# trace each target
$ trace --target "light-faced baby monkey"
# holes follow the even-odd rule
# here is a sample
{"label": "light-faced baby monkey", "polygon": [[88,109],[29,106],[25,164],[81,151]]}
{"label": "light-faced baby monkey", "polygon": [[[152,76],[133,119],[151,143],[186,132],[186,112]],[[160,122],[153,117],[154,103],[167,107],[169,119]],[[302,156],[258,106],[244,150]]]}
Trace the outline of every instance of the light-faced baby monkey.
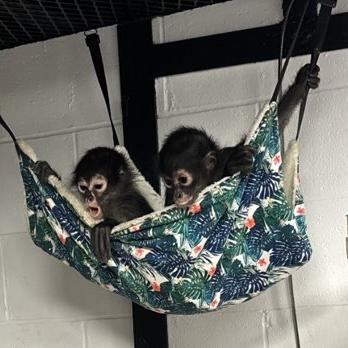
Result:
{"label": "light-faced baby monkey", "polygon": [[[73,173],[71,185],[79,194],[91,216],[96,219],[103,219],[103,221],[96,225],[91,232],[91,243],[92,249],[96,256],[101,262],[106,263],[111,257],[110,233],[113,227],[118,224],[150,213],[152,210],[148,203],[135,188],[133,182],[133,175],[129,169],[124,157],[112,149],[104,147],[98,147],[88,151],[80,160]],[[55,171],[51,168],[47,162],[37,162],[36,171],[41,182],[46,183],[50,175],[58,176]]]}
{"label": "light-faced baby monkey", "polygon": [[159,155],[159,162],[160,174],[166,188],[166,199],[165,204],[168,205],[175,203],[178,207],[185,207],[191,205],[196,199],[199,193],[207,186],[223,178],[239,171],[246,173],[249,171],[253,163],[253,152],[252,148],[241,143],[234,147],[226,147],[221,149],[215,141],[204,130],[188,127],[180,127],[167,137]]}
{"label": "light-faced baby monkey", "polygon": [[[244,140],[235,146],[220,148],[216,142],[203,130],[189,127],[180,127],[171,133],[166,139],[159,155],[159,164],[160,174],[166,188],[166,205],[174,204],[180,207],[190,206],[197,198],[198,194],[207,186],[221,179],[226,176],[230,176],[237,172],[244,174],[248,173],[252,167],[253,161],[253,151],[251,147],[243,144]],[[319,84],[319,68],[316,66],[311,73],[309,70],[310,66],[306,65],[299,70],[295,81],[281,100],[279,104],[279,126],[281,134],[289,121],[295,107],[297,106],[304,94],[307,84],[312,88],[317,88]]]}

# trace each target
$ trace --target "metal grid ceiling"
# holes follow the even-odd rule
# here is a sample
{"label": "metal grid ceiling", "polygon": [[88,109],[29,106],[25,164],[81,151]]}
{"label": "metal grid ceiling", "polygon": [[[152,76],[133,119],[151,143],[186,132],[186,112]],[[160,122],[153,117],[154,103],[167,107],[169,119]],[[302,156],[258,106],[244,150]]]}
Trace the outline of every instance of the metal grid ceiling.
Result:
{"label": "metal grid ceiling", "polygon": [[0,49],[8,48],[70,34],[114,24],[119,24],[141,19],[164,15],[225,1],[226,0],[31,0],[0,0]]}

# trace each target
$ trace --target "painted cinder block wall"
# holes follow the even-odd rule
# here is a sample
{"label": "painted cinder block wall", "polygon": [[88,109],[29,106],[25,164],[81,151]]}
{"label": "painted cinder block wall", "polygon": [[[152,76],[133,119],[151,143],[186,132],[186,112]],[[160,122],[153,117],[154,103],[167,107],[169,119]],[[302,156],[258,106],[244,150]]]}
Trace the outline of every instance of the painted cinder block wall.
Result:
{"label": "painted cinder block wall", "polygon": [[[88,283],[74,271],[50,257],[34,246],[28,235],[23,192],[14,150],[5,133],[0,130],[0,333],[0,347],[83,347],[133,347],[131,302]],[[319,89],[311,94],[301,137],[301,181],[307,204],[309,232],[314,249],[313,260],[294,275],[295,292],[302,347],[346,347],[348,338],[348,275],[344,241],[346,224],[345,215],[348,209],[348,192],[346,151],[348,143],[346,119],[348,106],[348,49],[324,54],[320,59],[322,83]],[[18,136],[23,137],[32,145],[40,157],[50,161],[66,180],[79,156],[87,149],[96,145],[110,145],[112,141],[105,108],[84,41],[83,33],[0,52],[0,110]],[[160,142],[171,129],[181,124],[203,126],[223,145],[233,144],[246,132],[259,108],[270,96],[276,80],[276,62],[266,62],[163,78],[156,81]],[[168,316],[170,348],[215,347],[295,347],[287,283],[282,282],[264,294],[247,303],[215,313],[190,317]],[[231,2],[153,20],[154,41],[164,42],[272,24],[281,20],[281,0],[235,0]],[[100,30],[114,118],[121,135],[121,119],[116,32],[115,26]],[[293,78],[301,64],[308,61],[308,57],[300,57],[291,63],[287,82]],[[339,11],[348,11],[348,1],[340,0]],[[294,133],[294,122],[289,128],[288,136]]]}

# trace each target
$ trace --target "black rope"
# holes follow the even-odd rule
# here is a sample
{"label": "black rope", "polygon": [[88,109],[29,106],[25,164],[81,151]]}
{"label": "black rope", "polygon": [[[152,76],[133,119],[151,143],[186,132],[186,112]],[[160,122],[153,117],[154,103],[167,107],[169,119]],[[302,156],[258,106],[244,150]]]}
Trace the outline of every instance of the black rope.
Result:
{"label": "black rope", "polygon": [[17,151],[19,151],[19,146],[17,142],[17,140],[14,134],[10,128],[1,115],[0,116],[0,124],[7,132],[10,136],[14,143]]}
{"label": "black rope", "polygon": [[289,49],[287,55],[284,65],[281,72],[276,86],[271,99],[271,103],[277,100],[281,87],[284,76],[291,57],[293,53],[302,25],[309,5],[312,0],[306,0],[299,22],[299,23]]}
{"label": "black rope", "polygon": [[99,36],[96,31],[92,33],[84,35],[86,36],[85,40],[86,44],[89,48],[92,60],[94,67],[98,80],[106,105],[112,130],[113,140],[114,145],[119,145],[119,143],[116,131],[111,115],[111,110],[109,97],[108,90],[103,61],[99,44],[100,40]]}
{"label": "black rope", "polygon": [[[292,0],[289,5],[286,11],[286,12],[282,25],[281,35],[280,50],[278,62],[278,80],[280,80],[281,79],[282,63],[284,48],[285,35],[291,10],[296,0]],[[282,96],[282,81],[280,84],[279,97],[280,100]]]}
{"label": "black rope", "polygon": [[[310,68],[310,72],[315,67],[319,58],[322,48],[323,44],[325,40],[330,19],[332,10],[336,6],[337,0],[326,0],[324,1],[320,1],[321,5],[316,27],[313,51],[311,57]],[[296,140],[298,140],[302,124],[307,100],[310,87],[307,84],[304,95],[301,102],[297,129]]]}
{"label": "black rope", "polygon": [[[332,9],[336,4],[336,0],[327,0],[322,2],[320,10],[319,17],[317,21],[316,30],[315,44],[311,58],[310,67],[310,72],[314,68],[318,60],[326,35]],[[275,101],[281,93],[282,86],[282,82],[289,60],[291,56],[298,37],[300,27],[302,26],[303,19],[308,6],[309,2],[305,5],[303,13],[301,17],[300,22],[290,48],[283,69],[282,66],[282,62],[283,52],[285,33],[291,9],[295,0],[292,0],[288,8],[283,22],[282,29],[280,49],[280,54],[278,62],[278,82],[271,100]],[[294,330],[296,348],[301,348],[300,339],[294,291],[293,279],[291,274],[288,279],[288,286],[291,304],[291,313]],[[302,123],[309,90],[309,86],[307,85],[302,101],[301,101],[296,140],[298,139]],[[282,140],[282,152],[284,149],[284,144]]]}
{"label": "black rope", "polygon": [[293,323],[294,329],[295,340],[296,348],[300,348],[301,347],[300,340],[299,329],[297,315],[296,305],[294,292],[293,277],[291,274],[288,278],[288,287],[290,296],[291,304],[291,315]]}
{"label": "black rope", "polygon": [[[296,348],[301,348],[300,341],[299,328],[298,324],[297,315],[296,304],[293,285],[293,279],[291,273],[287,280],[288,289],[290,298],[291,305],[290,307],[293,326],[295,339],[295,344]],[[280,52],[278,62],[278,81],[280,81],[279,86],[279,91],[277,97],[281,98],[282,90],[282,64],[284,43],[287,26],[290,15],[291,10],[295,1],[296,0],[292,0],[289,5],[286,12],[282,26],[281,38],[280,47]],[[281,134],[281,150],[284,154],[284,134]]]}

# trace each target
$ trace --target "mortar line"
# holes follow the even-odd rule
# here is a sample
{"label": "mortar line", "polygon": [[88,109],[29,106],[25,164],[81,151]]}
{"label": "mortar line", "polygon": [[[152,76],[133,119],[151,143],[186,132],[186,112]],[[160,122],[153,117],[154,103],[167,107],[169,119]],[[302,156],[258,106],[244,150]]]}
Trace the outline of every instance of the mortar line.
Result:
{"label": "mortar line", "polygon": [[[266,103],[269,99],[264,96],[260,97],[254,97],[247,99],[242,100],[228,103],[213,104],[209,104],[204,106],[193,106],[171,111],[170,112],[165,110],[158,112],[158,119],[165,119],[189,115],[199,114],[203,112],[210,112],[222,110],[251,105],[258,103],[262,104]],[[339,91],[343,90],[348,89],[348,85],[343,85],[330,88],[322,88],[319,90],[313,90],[309,96],[310,97],[319,94],[331,91]]]}
{"label": "mortar line", "polygon": [[80,317],[74,318],[51,318],[29,319],[25,319],[21,320],[15,319],[11,319],[8,321],[0,321],[0,326],[8,325],[29,324],[36,324],[59,323],[77,323],[84,322],[84,323],[93,321],[106,320],[130,319],[132,319],[132,318],[131,314],[120,314],[120,316],[103,315],[94,317],[93,316],[84,318]]}
{"label": "mortar line", "polygon": [[72,133],[73,150],[73,155],[74,167],[76,167],[78,156],[78,144],[77,133],[75,132]]}
{"label": "mortar line", "polygon": [[[79,126],[52,131],[48,131],[46,132],[29,134],[23,135],[18,137],[18,139],[29,140],[45,138],[60,135],[64,135],[90,130],[96,130],[110,127],[110,123],[106,122],[99,122],[101,123],[96,123],[83,126]],[[11,143],[12,143],[12,139],[10,137],[6,137],[0,140],[0,144]],[[114,122],[116,126],[120,126],[122,123],[121,119]]]}
{"label": "mortar line", "polygon": [[86,324],[83,320],[81,323],[82,331],[82,348],[88,348],[87,337]]}
{"label": "mortar line", "polygon": [[263,341],[263,346],[264,348],[268,348],[270,347],[269,342],[269,334],[268,330],[269,326],[269,317],[268,312],[267,310],[263,310],[262,313],[262,323]]}
{"label": "mortar line", "polygon": [[3,245],[3,237],[2,239],[0,235],[0,259],[1,265],[2,279],[3,297],[5,313],[5,317],[8,322],[11,318],[8,304],[7,287],[6,285],[7,281],[5,266],[4,262]]}
{"label": "mortar line", "polygon": [[0,233],[0,237],[3,236],[19,235],[23,234],[27,234],[29,232],[27,231],[12,231],[14,232]]}

